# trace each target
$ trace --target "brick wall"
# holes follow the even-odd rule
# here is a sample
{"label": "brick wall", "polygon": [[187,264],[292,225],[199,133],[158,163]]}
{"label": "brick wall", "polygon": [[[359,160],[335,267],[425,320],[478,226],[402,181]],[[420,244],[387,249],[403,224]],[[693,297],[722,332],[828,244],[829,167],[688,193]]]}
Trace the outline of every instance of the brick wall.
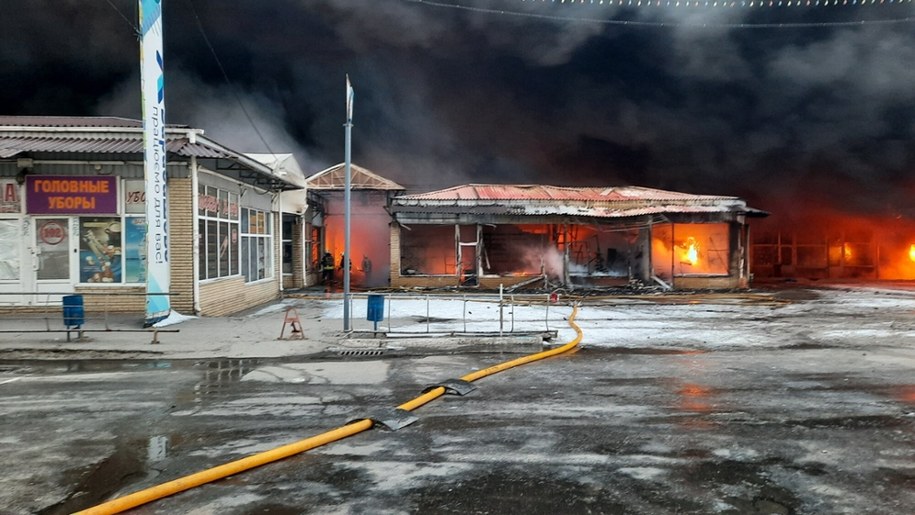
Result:
{"label": "brick wall", "polygon": [[178,294],[171,296],[171,307],[180,313],[187,314],[194,314],[193,284],[195,280],[194,273],[194,248],[197,242],[195,235],[193,204],[193,184],[191,178],[170,178],[168,183],[169,189],[169,252],[171,275],[171,281],[170,292]]}
{"label": "brick wall", "polygon": [[84,295],[83,303],[86,312],[132,313],[145,314],[146,304],[145,287],[141,286],[135,287],[87,287],[75,286],[75,293]]}
{"label": "brick wall", "polygon": [[278,284],[277,280],[261,282],[253,284],[245,284],[243,276],[210,281],[200,285],[200,302],[201,316],[224,316],[239,312],[273,300],[279,297]]}
{"label": "brick wall", "polygon": [[290,284],[283,286],[286,288],[302,288],[305,284],[305,270],[304,261],[308,258],[304,254],[303,234],[304,230],[304,224],[298,221],[293,226],[293,236],[292,240],[293,252],[293,272]]}
{"label": "brick wall", "polygon": [[390,226],[390,269],[389,269],[391,285],[393,287],[400,287],[398,283],[400,278],[401,262],[401,246],[400,235],[401,231],[399,223],[392,223]]}

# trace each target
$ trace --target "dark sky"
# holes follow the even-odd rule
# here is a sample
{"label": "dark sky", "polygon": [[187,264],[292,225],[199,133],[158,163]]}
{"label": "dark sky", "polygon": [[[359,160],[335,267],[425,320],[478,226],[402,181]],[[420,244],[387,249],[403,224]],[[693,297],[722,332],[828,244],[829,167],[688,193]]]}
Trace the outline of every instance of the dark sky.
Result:
{"label": "dark sky", "polygon": [[[400,0],[164,0],[167,121],[192,125],[238,151],[266,151],[240,107],[241,101],[274,152],[294,151],[308,174],[343,160],[344,76],[349,73],[356,91],[353,161],[412,188],[430,189],[468,182],[551,183],[561,185],[637,185],[699,193],[741,195],[763,210],[823,202],[851,212],[915,215],[915,18],[913,3],[808,7],[668,7],[610,7],[597,3],[518,0],[441,0],[440,4]],[[128,20],[136,19],[135,0],[3,0],[0,10],[0,110],[3,114],[61,115],[110,115],[140,118],[138,41]],[[228,84],[202,35],[201,26],[224,68]],[[647,22],[655,25],[600,23],[615,20]]]}

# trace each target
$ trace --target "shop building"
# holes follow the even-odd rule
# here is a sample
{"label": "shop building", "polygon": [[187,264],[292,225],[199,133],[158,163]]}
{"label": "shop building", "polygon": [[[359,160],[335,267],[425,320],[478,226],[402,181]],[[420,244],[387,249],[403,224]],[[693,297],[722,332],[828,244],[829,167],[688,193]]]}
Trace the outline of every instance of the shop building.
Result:
{"label": "shop building", "polygon": [[562,187],[542,185],[471,184],[425,193],[398,196],[392,199],[390,209],[396,223],[391,226],[391,284],[395,287],[444,287],[477,286],[490,289],[502,286],[575,287],[620,286],[635,283],[681,289],[723,289],[748,287],[750,276],[748,253],[749,231],[748,218],[768,215],[747,206],[744,200],[736,197],[691,194],[637,187]]}
{"label": "shop building", "polygon": [[[105,117],[4,117],[0,117],[0,306],[4,309],[38,309],[60,304],[62,295],[84,293],[86,309],[143,313],[145,306],[146,260],[146,233],[142,122],[134,120]],[[291,155],[245,155],[204,136],[204,131],[180,125],[166,128],[169,248],[171,308],[181,313],[218,316],[233,313],[279,297],[286,277],[289,284],[304,283],[304,251],[301,219],[307,209],[303,175]]]}

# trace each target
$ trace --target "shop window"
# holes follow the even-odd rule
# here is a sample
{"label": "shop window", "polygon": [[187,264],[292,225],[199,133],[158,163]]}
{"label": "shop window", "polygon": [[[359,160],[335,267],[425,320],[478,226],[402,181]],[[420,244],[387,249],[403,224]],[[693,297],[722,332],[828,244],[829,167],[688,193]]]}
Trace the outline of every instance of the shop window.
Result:
{"label": "shop window", "polygon": [[253,209],[241,208],[241,272],[247,283],[274,277],[272,249],[273,245],[271,218],[271,213]]}
{"label": "shop window", "polygon": [[124,217],[124,247],[123,251],[124,259],[124,283],[146,283],[146,257],[147,253],[146,230],[146,218],[141,216]]}
{"label": "shop window", "polygon": [[20,261],[19,252],[20,248],[19,241],[21,237],[19,232],[20,222],[18,219],[6,219],[0,221],[0,281],[8,280],[17,281],[20,279]]}
{"label": "shop window", "polygon": [[282,272],[285,274],[293,274],[294,241],[294,237],[296,225],[296,215],[284,214],[282,220]]}
{"label": "shop window", "polygon": [[122,225],[120,217],[80,217],[79,222],[80,256],[79,279],[81,283],[123,283],[122,269]]}
{"label": "shop window", "polygon": [[239,245],[238,198],[237,194],[209,186],[200,185],[198,191],[198,248],[199,252],[198,275],[201,280],[232,276],[238,274]]}

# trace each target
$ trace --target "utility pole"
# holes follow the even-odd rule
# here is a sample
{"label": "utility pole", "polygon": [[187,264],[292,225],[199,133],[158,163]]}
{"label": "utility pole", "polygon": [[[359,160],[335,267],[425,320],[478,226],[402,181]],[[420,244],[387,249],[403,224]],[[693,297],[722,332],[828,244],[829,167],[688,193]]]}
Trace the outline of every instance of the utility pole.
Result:
{"label": "utility pole", "polygon": [[354,92],[347,74],[346,79],[346,113],[345,134],[345,188],[344,195],[345,213],[344,228],[345,236],[343,261],[344,293],[343,299],[344,305],[344,331],[348,333],[351,329],[350,298],[350,267],[351,257],[350,253],[351,233],[351,136],[353,109]]}

